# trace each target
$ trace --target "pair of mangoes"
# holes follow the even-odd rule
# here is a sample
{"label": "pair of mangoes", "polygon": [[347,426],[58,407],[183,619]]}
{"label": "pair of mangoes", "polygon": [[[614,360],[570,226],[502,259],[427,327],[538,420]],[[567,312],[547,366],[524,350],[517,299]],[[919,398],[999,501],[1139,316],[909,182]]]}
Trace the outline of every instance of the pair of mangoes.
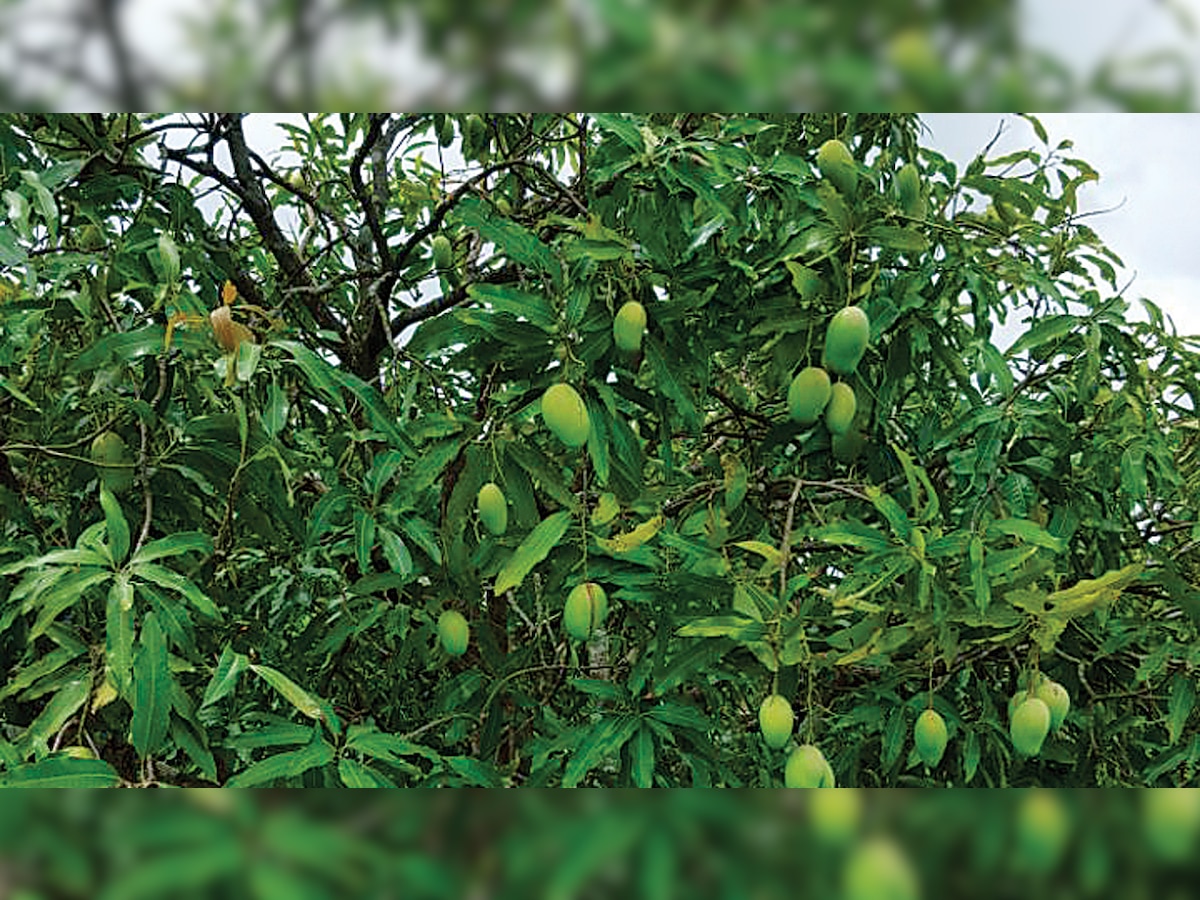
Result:
{"label": "pair of mangoes", "polygon": [[793,420],[805,425],[813,425],[823,414],[829,431],[835,435],[846,435],[850,430],[857,408],[857,401],[852,387],[844,382],[832,383],[827,370],[839,375],[848,375],[854,372],[868,345],[870,329],[869,318],[859,306],[849,306],[834,315],[827,329],[823,357],[823,367],[808,366],[796,375],[789,386],[788,397],[789,412]]}
{"label": "pair of mangoes", "polygon": [[1028,690],[1019,691],[1009,700],[1010,728],[1010,737],[1014,746],[1021,755],[1032,757],[1039,753],[1045,739],[1051,731],[1057,731],[1061,726],[1069,710],[1070,704],[1069,692],[1060,684],[1043,676],[1032,691]]}

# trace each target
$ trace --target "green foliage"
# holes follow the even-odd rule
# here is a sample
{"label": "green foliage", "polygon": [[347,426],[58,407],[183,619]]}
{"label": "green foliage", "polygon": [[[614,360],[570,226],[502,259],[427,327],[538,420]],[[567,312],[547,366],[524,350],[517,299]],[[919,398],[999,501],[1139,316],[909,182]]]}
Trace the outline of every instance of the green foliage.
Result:
{"label": "green foliage", "polygon": [[[1118,284],[1119,259],[1078,215],[1076,193],[1098,175],[1063,142],[959,168],[920,141],[913,115],[319,115],[281,129],[303,175],[248,144],[241,117],[188,123],[141,116],[134,137],[111,138],[111,116],[0,116],[0,169],[16,218],[0,229],[0,255],[11,276],[0,302],[0,774],[7,782],[336,786],[770,786],[788,782],[788,740],[755,720],[761,697],[778,694],[795,710],[795,745],[825,749],[817,781],[854,785],[1164,785],[1194,783],[1200,752],[1194,673],[1200,658],[1198,351],[1149,301],[1136,322]],[[794,420],[793,374],[812,364],[837,313],[861,308],[870,333],[852,341],[852,397],[826,429]],[[1057,680],[1071,699],[1057,730],[1014,748],[1006,698]],[[909,738],[931,695],[952,740],[932,771]],[[823,183],[817,149],[836,137],[856,160],[853,192]],[[616,346],[613,317],[636,301],[652,324],[633,355]],[[230,321],[252,338],[221,347],[209,316],[228,296]],[[591,583],[605,602],[567,620],[566,597]],[[435,235],[452,243],[453,279],[432,259]]]}

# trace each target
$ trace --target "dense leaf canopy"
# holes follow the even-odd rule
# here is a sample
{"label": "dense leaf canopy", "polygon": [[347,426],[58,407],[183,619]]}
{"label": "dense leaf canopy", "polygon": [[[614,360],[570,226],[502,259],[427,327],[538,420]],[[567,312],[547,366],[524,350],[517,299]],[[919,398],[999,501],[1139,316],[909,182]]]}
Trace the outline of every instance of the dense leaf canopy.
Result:
{"label": "dense leaf canopy", "polygon": [[[1195,783],[1200,743],[1194,706],[1200,608],[1199,340],[1179,336],[1154,304],[1125,296],[1120,260],[1079,212],[1078,195],[1098,174],[1031,118],[1031,148],[960,168],[923,142],[920,120],[912,115],[400,115],[292,116],[269,143],[261,116],[0,116],[0,176],[7,215],[0,239],[0,779],[54,784],[771,786],[783,784],[786,759],[801,744],[819,747],[839,785],[1161,785]],[[1065,687],[1071,707],[1034,757],[1018,754],[1009,733],[1009,698],[1045,677]],[[788,412],[793,376],[827,364],[844,413],[801,425]],[[866,314],[870,334],[860,359],[825,342],[833,315],[852,305]],[[793,706],[796,732],[784,747],[768,747],[759,731],[759,705],[777,693]],[[915,751],[913,724],[931,706],[945,719],[949,744],[932,768]],[[568,593],[587,581],[603,590],[573,615],[582,641],[563,628]],[[644,335],[633,325],[614,343],[614,316],[632,300],[645,309]],[[448,608],[466,617],[467,650],[436,627]],[[853,157],[840,170],[818,162],[818,148],[839,139]],[[583,411],[541,405],[553,385],[571,385]],[[484,525],[475,504],[487,482],[504,494],[503,527],[492,494]]]}

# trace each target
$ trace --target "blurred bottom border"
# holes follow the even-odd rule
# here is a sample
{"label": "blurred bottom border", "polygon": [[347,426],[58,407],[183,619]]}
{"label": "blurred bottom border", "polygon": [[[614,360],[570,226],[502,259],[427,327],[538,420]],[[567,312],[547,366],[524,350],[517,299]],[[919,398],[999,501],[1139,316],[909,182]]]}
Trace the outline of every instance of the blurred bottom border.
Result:
{"label": "blurred bottom border", "polygon": [[976,898],[1099,897],[1195,898],[1200,887],[1200,789],[1112,790],[862,790],[486,791],[380,792],[190,789],[151,792],[7,791],[0,804],[0,898],[35,900],[42,898],[234,897],[275,898],[395,897],[468,898],[714,897],[781,898],[808,895],[853,900],[903,900],[962,895]]}

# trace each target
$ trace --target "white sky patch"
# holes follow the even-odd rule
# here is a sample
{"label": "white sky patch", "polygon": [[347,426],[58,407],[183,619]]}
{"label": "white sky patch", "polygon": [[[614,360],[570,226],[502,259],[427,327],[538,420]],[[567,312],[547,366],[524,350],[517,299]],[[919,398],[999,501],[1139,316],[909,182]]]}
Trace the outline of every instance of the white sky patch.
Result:
{"label": "white sky patch", "polygon": [[1194,29],[1200,22],[1200,0],[1109,0],[1099,5],[1094,0],[1021,0],[1018,7],[1018,31],[1022,45],[1043,51],[1066,64],[1077,76],[1091,73],[1104,59],[1131,59],[1166,48],[1178,50],[1190,57],[1193,82],[1200,69],[1196,65],[1198,42]]}
{"label": "white sky patch", "polygon": [[[1098,213],[1083,219],[1126,264],[1119,274],[1119,287],[1134,278],[1124,295],[1132,303],[1142,296],[1150,298],[1172,318],[1181,335],[1200,335],[1200,216],[1200,179],[1195,178],[1195,148],[1200,142],[1200,115],[1183,115],[1077,114],[1039,114],[1052,148],[1065,138],[1075,145],[1063,153],[1085,160],[1099,172],[1100,180],[1079,190],[1079,211]],[[993,157],[1028,147],[1043,149],[1031,126],[1013,114],[924,114],[921,118],[931,131],[921,139],[963,168],[988,144],[1002,121],[1006,128],[989,155]]]}

